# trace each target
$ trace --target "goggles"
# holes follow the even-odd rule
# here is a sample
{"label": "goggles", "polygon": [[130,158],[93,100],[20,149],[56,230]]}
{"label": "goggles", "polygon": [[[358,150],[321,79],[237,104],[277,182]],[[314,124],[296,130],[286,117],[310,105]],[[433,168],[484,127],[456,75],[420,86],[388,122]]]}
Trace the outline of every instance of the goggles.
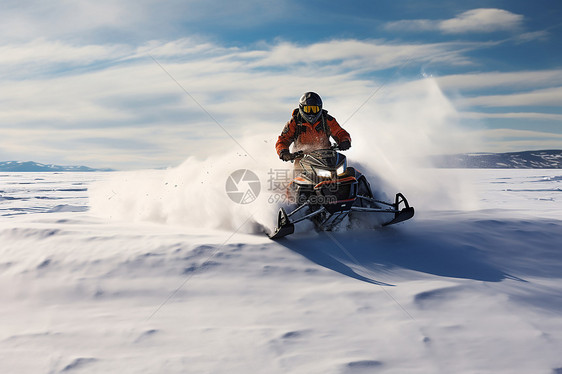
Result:
{"label": "goggles", "polygon": [[310,113],[314,113],[315,114],[319,112],[320,111],[320,107],[318,106],[310,106],[306,105],[308,106],[303,106],[303,111],[308,114]]}

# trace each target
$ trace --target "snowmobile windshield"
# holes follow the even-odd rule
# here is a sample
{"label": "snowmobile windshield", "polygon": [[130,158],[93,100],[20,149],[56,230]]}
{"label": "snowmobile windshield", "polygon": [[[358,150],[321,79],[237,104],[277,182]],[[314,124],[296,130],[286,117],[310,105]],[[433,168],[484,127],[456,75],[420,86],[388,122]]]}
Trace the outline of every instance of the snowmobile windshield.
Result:
{"label": "snowmobile windshield", "polygon": [[346,156],[331,149],[326,149],[324,150],[319,150],[308,153],[304,159],[301,162],[309,165],[313,168],[316,175],[322,178],[335,178],[336,176],[344,173],[347,166]]}

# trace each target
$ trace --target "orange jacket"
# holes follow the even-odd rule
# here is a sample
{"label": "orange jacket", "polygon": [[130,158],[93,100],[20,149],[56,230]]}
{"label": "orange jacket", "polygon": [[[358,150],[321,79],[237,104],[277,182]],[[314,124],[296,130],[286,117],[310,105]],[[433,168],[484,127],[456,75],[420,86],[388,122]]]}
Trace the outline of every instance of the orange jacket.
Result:
{"label": "orange jacket", "polygon": [[[318,121],[312,125],[305,121],[300,117],[298,108],[293,111],[292,117],[287,123],[277,141],[275,147],[278,154],[285,149],[289,150],[291,143],[295,142],[293,152],[301,150],[306,151],[304,152],[320,149],[330,148],[330,136],[333,137],[338,144],[345,140],[351,141],[349,133],[342,128],[338,123],[335,118],[331,116],[324,110]],[[325,128],[329,131],[327,135]]]}

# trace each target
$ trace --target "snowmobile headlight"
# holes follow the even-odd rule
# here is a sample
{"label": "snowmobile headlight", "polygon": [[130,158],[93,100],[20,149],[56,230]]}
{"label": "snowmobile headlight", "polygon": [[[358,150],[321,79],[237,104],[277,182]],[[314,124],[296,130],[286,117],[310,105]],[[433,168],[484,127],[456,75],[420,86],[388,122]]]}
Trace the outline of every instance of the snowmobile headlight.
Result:
{"label": "snowmobile headlight", "polygon": [[316,169],[316,174],[320,177],[327,178],[331,178],[332,176],[332,172],[331,170],[321,169]]}
{"label": "snowmobile headlight", "polygon": [[345,171],[345,164],[343,164],[339,166],[336,171],[337,175],[340,175],[344,173]]}

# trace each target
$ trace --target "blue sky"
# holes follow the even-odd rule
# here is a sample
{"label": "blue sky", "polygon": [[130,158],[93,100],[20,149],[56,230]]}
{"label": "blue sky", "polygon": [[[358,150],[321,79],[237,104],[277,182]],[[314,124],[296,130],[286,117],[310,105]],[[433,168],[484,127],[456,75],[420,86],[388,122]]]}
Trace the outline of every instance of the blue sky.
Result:
{"label": "blue sky", "polygon": [[177,165],[191,155],[204,156],[242,143],[252,135],[273,142],[303,91],[316,90],[325,98],[326,106],[357,140],[376,134],[371,143],[400,143],[401,138],[426,139],[424,153],[491,152],[562,148],[562,3],[558,1],[348,1],[165,1],[31,1],[2,1],[0,10],[0,160],[33,160],[46,163],[77,164],[128,169]]}

